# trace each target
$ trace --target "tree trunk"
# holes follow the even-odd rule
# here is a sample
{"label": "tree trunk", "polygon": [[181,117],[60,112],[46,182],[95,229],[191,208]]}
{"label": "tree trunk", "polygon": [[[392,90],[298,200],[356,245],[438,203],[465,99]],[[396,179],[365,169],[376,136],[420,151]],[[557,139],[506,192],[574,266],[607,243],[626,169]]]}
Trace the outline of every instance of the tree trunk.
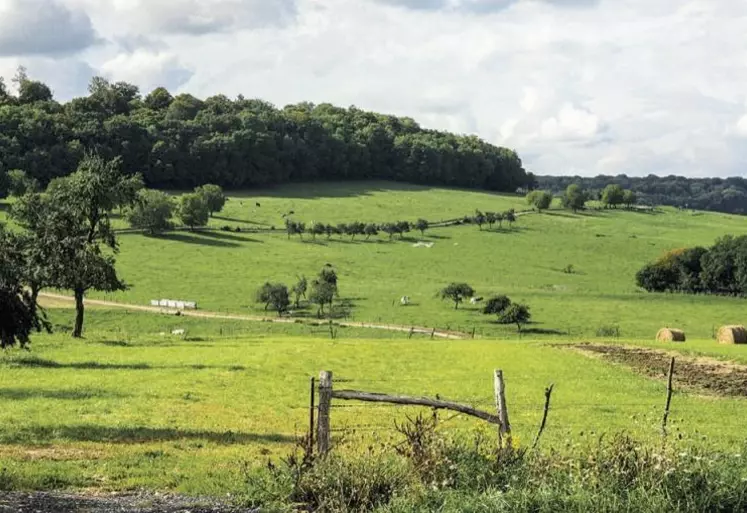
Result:
{"label": "tree trunk", "polygon": [[75,295],[76,312],[76,316],[74,330],[72,336],[75,338],[81,338],[83,329],[84,317],[84,291],[81,289],[76,289],[74,293]]}
{"label": "tree trunk", "polygon": [[458,310],[459,302],[460,301],[455,301],[455,310]]}
{"label": "tree trunk", "polygon": [[35,316],[37,309],[37,303],[39,294],[41,287],[37,284],[31,283],[31,304],[32,312]]}

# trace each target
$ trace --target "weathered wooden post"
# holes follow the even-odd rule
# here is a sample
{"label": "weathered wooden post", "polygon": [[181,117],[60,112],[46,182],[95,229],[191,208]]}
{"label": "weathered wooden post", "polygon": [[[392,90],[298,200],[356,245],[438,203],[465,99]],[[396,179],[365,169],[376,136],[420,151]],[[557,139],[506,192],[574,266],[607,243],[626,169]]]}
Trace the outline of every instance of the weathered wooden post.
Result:
{"label": "weathered wooden post", "polygon": [[495,370],[494,375],[494,389],[497,412],[499,419],[499,442],[500,448],[508,447],[512,448],[511,430],[505,396],[505,385],[502,370]]}
{"label": "weathered wooden post", "polygon": [[328,371],[321,371],[319,381],[319,397],[317,427],[317,445],[318,453],[322,456],[326,455],[329,451],[330,447],[330,412],[333,384],[332,372]]}
{"label": "weathered wooden post", "polygon": [[667,396],[665,410],[662,421],[662,436],[665,438],[667,435],[667,425],[668,419],[670,412],[671,401],[673,392],[673,377],[675,365],[675,359],[674,356],[671,360],[668,377]]}
{"label": "weathered wooden post", "polygon": [[436,328],[433,328],[431,335],[431,340],[433,340],[435,336],[436,330]]}
{"label": "weathered wooden post", "polygon": [[314,423],[315,415],[314,411],[315,407],[315,395],[316,387],[315,378],[311,376],[310,381],[310,397],[309,420],[309,427],[308,450],[309,454],[313,454],[314,440],[314,431],[315,425]]}

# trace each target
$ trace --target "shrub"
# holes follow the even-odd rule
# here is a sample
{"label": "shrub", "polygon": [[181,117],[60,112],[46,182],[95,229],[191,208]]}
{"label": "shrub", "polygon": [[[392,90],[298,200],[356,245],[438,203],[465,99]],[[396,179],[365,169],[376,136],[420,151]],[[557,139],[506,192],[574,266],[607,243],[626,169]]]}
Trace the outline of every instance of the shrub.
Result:
{"label": "shrub", "polygon": [[146,230],[149,234],[156,234],[161,233],[172,228],[172,224],[170,220],[172,216],[174,206],[172,198],[167,194],[161,191],[143,189],[138,192],[135,202],[126,212],[125,216],[130,225],[134,228]]}
{"label": "shrub", "polygon": [[513,302],[508,297],[504,295],[499,296],[491,297],[484,306],[483,313],[487,315],[493,315],[502,314]]}
{"label": "shrub", "polygon": [[439,295],[444,300],[452,300],[455,304],[455,309],[458,309],[459,304],[463,302],[465,298],[472,298],[475,294],[474,289],[466,283],[452,283],[440,291]]}
{"label": "shrub", "polygon": [[518,331],[521,331],[522,325],[527,324],[531,318],[530,310],[528,306],[514,303],[509,306],[499,317],[499,322],[502,324],[516,324]]}

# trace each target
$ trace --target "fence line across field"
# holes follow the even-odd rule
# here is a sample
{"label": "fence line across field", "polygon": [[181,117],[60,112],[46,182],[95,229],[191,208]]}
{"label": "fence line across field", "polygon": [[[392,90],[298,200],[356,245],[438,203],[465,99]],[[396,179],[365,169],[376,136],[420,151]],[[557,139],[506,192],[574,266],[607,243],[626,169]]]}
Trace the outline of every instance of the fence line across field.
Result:
{"label": "fence line across field", "polygon": [[[331,448],[331,433],[336,432],[391,430],[393,428],[375,424],[335,427],[331,425],[332,413],[355,412],[356,406],[333,404],[333,400],[372,403],[376,406],[384,408],[395,406],[422,407],[438,410],[448,410],[454,413],[447,422],[462,416],[473,417],[497,426],[498,435],[498,449],[503,450],[511,450],[513,446],[512,439],[512,429],[509,417],[506,396],[506,384],[502,370],[496,369],[493,376],[495,413],[478,409],[475,404],[483,401],[473,401],[469,404],[453,400],[442,399],[439,394],[434,398],[354,390],[335,390],[332,371],[321,371],[317,388],[315,378],[311,378],[311,389],[309,411],[309,451],[313,451],[313,441],[315,436],[318,454],[325,455]],[[521,406],[521,410],[542,411],[541,423],[531,448],[536,448],[546,427],[550,411],[557,408],[551,405],[552,393],[556,386],[552,383],[545,391],[544,406],[540,403]],[[606,407],[617,413],[630,407],[651,411],[659,408],[656,403],[630,403],[608,404],[596,403],[562,404],[556,409],[569,409]],[[666,400],[661,425],[661,436],[666,440],[669,417],[672,413],[672,405],[675,362],[673,357],[669,367]],[[573,423],[563,423],[563,428],[576,429]],[[578,426],[589,431],[596,431],[595,426]],[[389,384],[404,380],[395,379],[387,380]],[[348,379],[347,381],[364,382],[365,380]]]}

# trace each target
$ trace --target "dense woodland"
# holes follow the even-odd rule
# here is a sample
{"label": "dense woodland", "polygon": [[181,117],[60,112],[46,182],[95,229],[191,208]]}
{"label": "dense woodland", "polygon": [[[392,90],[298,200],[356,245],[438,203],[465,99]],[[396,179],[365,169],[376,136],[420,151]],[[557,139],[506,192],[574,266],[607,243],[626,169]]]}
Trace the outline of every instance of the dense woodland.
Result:
{"label": "dense woodland", "polygon": [[141,174],[149,187],[184,189],[211,183],[232,189],[258,187],[294,181],[380,179],[432,185],[456,186],[512,192],[533,182],[534,177],[527,174],[514,150],[493,146],[474,136],[461,136],[422,128],[413,120],[324,104],[303,103],[279,109],[261,100],[239,98],[234,100],[220,95],[201,100],[187,94],[173,95],[161,87],[143,96],[135,85],[94,78],[89,87],[89,95],[66,103],[55,102],[49,86],[29,78],[22,69],[13,80],[17,94],[10,94],[8,85],[0,80],[0,171],[21,170],[44,186],[52,179],[73,173],[85,151],[94,151],[106,159],[121,157],[124,172]]}
{"label": "dense woodland", "polygon": [[610,184],[616,184],[635,193],[639,203],[653,206],[666,205],[697,210],[705,210],[739,214],[747,214],[747,180],[739,177],[725,178],[689,178],[674,176],[661,177],[653,175],[642,177],[629,177],[625,175],[611,176],[600,176],[590,178],[571,176],[539,176],[534,186],[558,194],[566,190],[569,185],[576,184],[588,192],[591,199],[599,199],[603,190]]}

